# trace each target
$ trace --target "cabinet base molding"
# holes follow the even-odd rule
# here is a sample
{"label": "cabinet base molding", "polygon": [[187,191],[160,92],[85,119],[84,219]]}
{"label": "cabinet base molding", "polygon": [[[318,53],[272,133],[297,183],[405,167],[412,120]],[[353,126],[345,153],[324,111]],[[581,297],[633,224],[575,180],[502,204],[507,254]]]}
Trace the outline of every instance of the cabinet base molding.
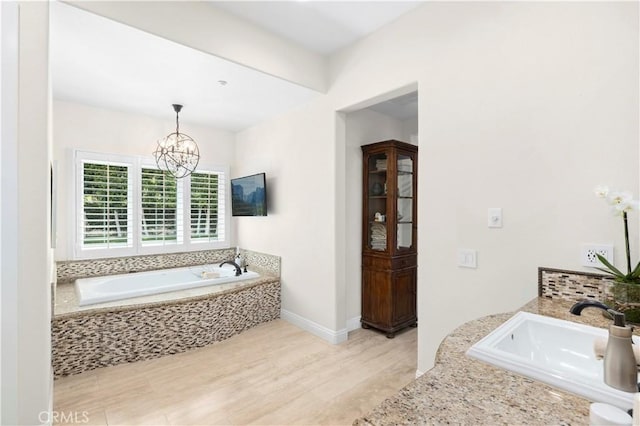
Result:
{"label": "cabinet base molding", "polygon": [[385,327],[373,322],[369,322],[365,320],[361,320],[361,324],[362,328],[367,329],[375,329],[384,332],[388,338],[394,338],[396,333],[401,330],[408,327],[417,327],[417,319],[413,319],[402,323],[399,323],[393,327]]}

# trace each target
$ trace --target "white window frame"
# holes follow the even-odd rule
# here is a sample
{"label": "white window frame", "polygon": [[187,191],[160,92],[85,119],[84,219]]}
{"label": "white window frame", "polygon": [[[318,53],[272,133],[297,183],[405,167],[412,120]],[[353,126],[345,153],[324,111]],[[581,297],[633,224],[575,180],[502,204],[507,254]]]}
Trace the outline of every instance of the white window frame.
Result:
{"label": "white window frame", "polygon": [[[179,246],[184,246],[186,242],[184,234],[184,223],[185,207],[184,198],[185,188],[189,188],[189,184],[185,184],[185,178],[177,179],[177,212],[177,221],[176,226],[182,225],[182,235],[179,234],[179,227],[177,230],[177,238],[176,243],[166,243],[148,244],[146,245],[142,243],[142,218],[143,214],[142,203],[142,183],[141,174],[142,168],[155,169],[159,169],[153,158],[140,158],[139,167],[136,173],[138,178],[137,189],[137,197],[134,195],[134,200],[137,204],[137,208],[134,210],[136,223],[139,228],[139,232],[134,236],[139,246],[139,250],[140,254],[166,253],[183,251],[185,250],[176,250]],[[178,225],[178,220],[183,223]],[[178,212],[180,208],[183,212]]]}
{"label": "white window frame", "polygon": [[[207,241],[197,240],[192,242],[191,237],[191,174],[188,178],[189,187],[184,189],[184,209],[189,213],[184,215],[184,223],[185,237],[193,247],[205,246],[211,244],[216,244],[222,241],[227,241],[231,238],[228,233],[230,228],[229,224],[231,216],[231,190],[229,172],[228,167],[224,170],[220,168],[201,166],[193,173],[208,174],[223,174],[223,189],[225,201],[225,208],[218,212],[218,218],[222,219],[224,238],[218,241]],[[220,228],[218,223],[218,230]]]}
{"label": "white window frame", "polygon": [[[231,234],[230,217],[231,199],[229,167],[225,165],[199,164],[196,173],[222,173],[224,177],[224,204],[222,209],[224,217],[223,227],[224,239],[216,241],[191,241],[190,194],[190,176],[178,180],[178,193],[181,193],[182,215],[182,242],[174,244],[154,245],[142,246],[141,241],[142,200],[141,195],[141,171],[143,167],[158,168],[153,157],[131,156],[74,150],[74,170],[71,187],[75,188],[73,199],[74,222],[72,239],[73,251],[73,259],[88,259],[185,252],[226,248],[230,248]],[[128,247],[87,249],[82,246],[81,217],[84,213],[82,209],[83,185],[83,161],[88,161],[129,165],[129,180],[131,199],[128,204],[132,210],[131,221],[132,245]]]}
{"label": "white window frame", "polygon": [[75,160],[74,175],[75,188],[74,201],[74,217],[73,236],[74,258],[96,258],[126,256],[135,254],[135,229],[136,221],[133,215],[129,217],[128,224],[132,237],[131,245],[123,247],[101,248],[95,248],[89,249],[83,248],[82,239],[83,234],[82,229],[84,214],[83,205],[84,183],[83,162],[105,163],[119,165],[128,166],[128,193],[131,199],[128,200],[128,208],[132,208],[133,194],[131,190],[136,180],[133,158],[107,154],[100,154],[89,152],[82,152],[76,151],[74,156]]}

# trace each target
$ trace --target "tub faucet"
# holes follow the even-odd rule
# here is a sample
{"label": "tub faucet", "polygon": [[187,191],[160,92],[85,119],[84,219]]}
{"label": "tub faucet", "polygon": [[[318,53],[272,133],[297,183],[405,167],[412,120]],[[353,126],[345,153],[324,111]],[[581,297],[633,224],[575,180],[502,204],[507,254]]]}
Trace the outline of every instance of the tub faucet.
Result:
{"label": "tub faucet", "polygon": [[235,276],[240,276],[242,273],[242,271],[239,265],[233,261],[232,260],[228,260],[223,262],[219,265],[221,267],[226,264],[229,264],[234,266],[236,271],[235,274]]}

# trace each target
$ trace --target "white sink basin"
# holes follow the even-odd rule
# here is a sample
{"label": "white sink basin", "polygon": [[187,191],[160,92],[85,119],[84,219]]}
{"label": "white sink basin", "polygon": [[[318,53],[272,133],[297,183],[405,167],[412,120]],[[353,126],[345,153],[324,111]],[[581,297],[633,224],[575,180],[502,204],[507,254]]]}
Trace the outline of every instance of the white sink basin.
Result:
{"label": "white sink basin", "polygon": [[[606,385],[603,380],[603,361],[596,359],[593,350],[593,341],[599,337],[607,337],[607,330],[530,313],[519,312],[466,351],[468,356],[556,387],[583,397],[594,402],[605,402],[626,410],[633,407],[633,393],[624,392]],[[634,343],[639,342],[634,335]]]}

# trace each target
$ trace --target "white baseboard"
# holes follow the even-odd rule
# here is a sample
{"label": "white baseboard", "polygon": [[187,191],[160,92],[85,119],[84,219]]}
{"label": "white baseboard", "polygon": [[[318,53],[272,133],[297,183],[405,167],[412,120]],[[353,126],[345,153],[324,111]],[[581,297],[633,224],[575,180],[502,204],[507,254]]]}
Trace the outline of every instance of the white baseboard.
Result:
{"label": "white baseboard", "polygon": [[416,380],[418,378],[424,374],[425,373],[418,369],[417,368],[415,375]]}
{"label": "white baseboard", "polygon": [[332,330],[287,310],[281,309],[281,318],[292,324],[333,344],[338,344],[347,340],[347,328],[336,331]]}
{"label": "white baseboard", "polygon": [[346,328],[348,332],[361,328],[361,321],[360,323],[361,317],[359,316],[347,320],[346,324]]}

